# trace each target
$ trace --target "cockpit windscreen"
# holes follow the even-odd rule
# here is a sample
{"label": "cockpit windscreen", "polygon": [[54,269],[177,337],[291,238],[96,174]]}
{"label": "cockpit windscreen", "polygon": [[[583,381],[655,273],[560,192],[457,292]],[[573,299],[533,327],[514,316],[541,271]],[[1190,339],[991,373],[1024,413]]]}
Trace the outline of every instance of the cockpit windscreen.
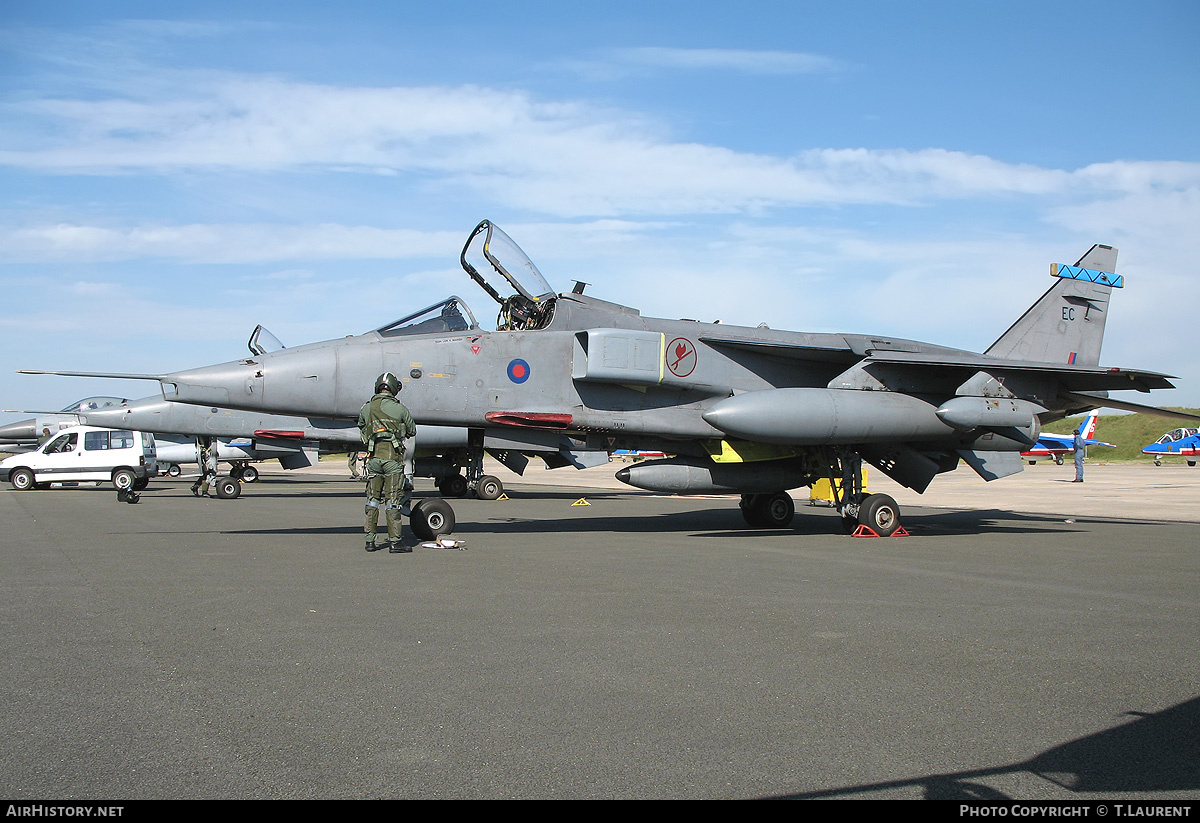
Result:
{"label": "cockpit windscreen", "polygon": [[468,307],[455,295],[445,300],[375,330],[384,337],[392,337],[434,333],[449,333],[465,331],[479,327]]}
{"label": "cockpit windscreen", "polygon": [[128,401],[126,399],[108,396],[96,396],[83,399],[72,404],[60,411],[67,413],[75,413],[93,411],[103,408],[116,406],[120,406]]}

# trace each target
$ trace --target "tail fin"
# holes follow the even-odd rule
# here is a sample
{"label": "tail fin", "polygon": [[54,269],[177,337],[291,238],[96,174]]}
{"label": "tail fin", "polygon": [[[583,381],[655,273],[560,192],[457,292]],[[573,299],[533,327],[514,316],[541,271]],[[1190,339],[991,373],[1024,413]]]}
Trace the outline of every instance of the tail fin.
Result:
{"label": "tail fin", "polygon": [[1091,412],[1080,425],[1078,430],[1081,436],[1086,439],[1093,439],[1095,435],[1097,420],[1097,412]]}
{"label": "tail fin", "polygon": [[1051,275],[1057,278],[1053,286],[987,350],[987,354],[998,358],[1098,366],[1111,288],[1123,286],[1122,278],[1115,274],[1117,250],[1111,246],[1095,245],[1073,266],[1051,264]]}

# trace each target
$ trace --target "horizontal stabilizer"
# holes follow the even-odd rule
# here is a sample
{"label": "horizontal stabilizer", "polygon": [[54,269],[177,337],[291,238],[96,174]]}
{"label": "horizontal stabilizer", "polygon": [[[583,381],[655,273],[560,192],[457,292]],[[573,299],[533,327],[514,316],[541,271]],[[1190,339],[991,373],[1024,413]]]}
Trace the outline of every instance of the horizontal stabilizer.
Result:
{"label": "horizontal stabilizer", "polygon": [[1067,392],[1065,396],[1093,408],[1108,408],[1126,411],[1145,413],[1162,417],[1200,421],[1200,416],[1194,414],[1120,400],[1113,399],[1099,393],[1081,392]]}

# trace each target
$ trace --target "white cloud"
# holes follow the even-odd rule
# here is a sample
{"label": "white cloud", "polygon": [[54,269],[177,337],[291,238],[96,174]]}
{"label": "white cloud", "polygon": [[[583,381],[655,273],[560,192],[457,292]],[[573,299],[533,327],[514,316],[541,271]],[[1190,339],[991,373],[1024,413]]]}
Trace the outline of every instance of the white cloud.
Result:
{"label": "white cloud", "polygon": [[820,55],[797,52],[770,50],[748,50],[708,48],[639,47],[612,50],[609,54],[614,62],[625,65],[684,70],[721,70],[760,75],[824,74],[844,70],[845,64],[841,61]]}
{"label": "white cloud", "polygon": [[454,254],[464,237],[458,232],[426,232],[365,226],[311,225],[220,224],[116,228],[63,224],[0,230],[0,262],[84,261],[101,262],[141,259],[194,263],[252,263],[300,260],[406,259]]}
{"label": "white cloud", "polygon": [[1075,170],[1006,163],[989,157],[934,148],[919,150],[815,149],[786,157],[670,139],[661,127],[633,114],[577,103],[543,103],[521,93],[475,87],[353,88],[245,79],[210,83],[189,96],[144,99],[46,100],[7,106],[24,114],[9,126],[0,164],[36,171],[109,174],[198,171],[262,172],[314,170],[406,175],[415,183],[435,179],[454,190],[478,193],[506,205],[563,218],[633,215],[726,214],[809,205],[926,203],[948,198],[1143,195],[1200,188],[1200,164],[1123,162],[1094,165]]}

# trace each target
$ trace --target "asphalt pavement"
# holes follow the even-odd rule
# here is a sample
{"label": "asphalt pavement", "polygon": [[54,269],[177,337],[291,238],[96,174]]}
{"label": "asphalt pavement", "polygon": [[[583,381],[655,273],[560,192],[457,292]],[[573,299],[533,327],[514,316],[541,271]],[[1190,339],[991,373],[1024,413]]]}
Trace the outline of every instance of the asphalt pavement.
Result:
{"label": "asphalt pavement", "polygon": [[[417,548],[411,555],[362,551],[362,488],[335,462],[302,472],[267,471],[236,500],[194,499],[187,480],[153,482],[135,506],[118,502],[112,489],[0,490],[0,691],[0,796],[13,799],[604,798],[986,798],[1186,802],[1200,798],[1197,503],[1200,469],[1089,466],[1084,484],[1070,484],[1071,468],[1041,465],[986,486],[964,469],[937,480],[925,496],[897,494],[910,536],[878,539],[846,537],[834,512],[798,496],[796,522],[785,531],[749,530],[731,496],[675,497],[628,489],[611,480],[612,468],[503,475],[507,500],[453,500],[461,549]],[[897,491],[870,474],[871,491]]]}

